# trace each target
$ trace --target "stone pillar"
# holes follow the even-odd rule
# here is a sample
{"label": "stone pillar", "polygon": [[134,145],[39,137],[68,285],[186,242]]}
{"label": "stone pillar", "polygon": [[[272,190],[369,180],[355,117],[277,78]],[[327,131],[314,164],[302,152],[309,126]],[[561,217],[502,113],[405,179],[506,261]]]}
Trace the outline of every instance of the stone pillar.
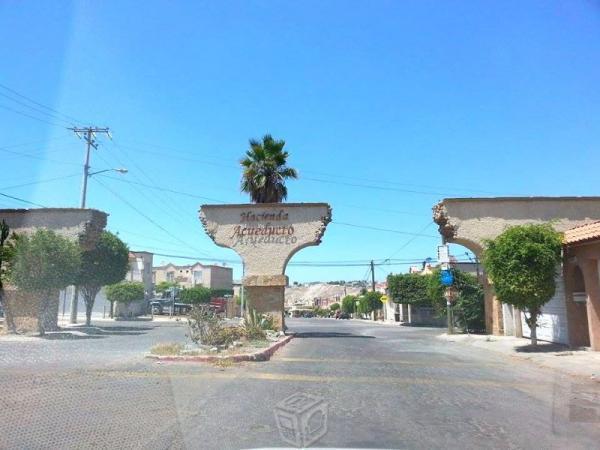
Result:
{"label": "stone pillar", "polygon": [[587,298],[587,314],[591,348],[596,351],[600,351],[600,277],[599,273],[598,260],[592,259],[580,259],[579,264],[583,274]]}
{"label": "stone pillar", "polygon": [[286,266],[293,255],[305,247],[319,245],[327,225],[331,220],[331,209],[326,203],[301,203],[297,204],[274,203],[270,204],[206,205],[201,206],[200,218],[207,233],[217,245],[233,249],[244,260],[245,274],[243,281],[245,297],[249,311],[253,309],[260,313],[268,313],[272,315],[278,329],[284,329],[284,311],[285,289],[289,281],[285,275]]}
{"label": "stone pillar", "polygon": [[288,283],[288,278],[284,275],[277,275],[273,276],[246,276],[243,281],[245,288],[245,296],[248,306],[248,310],[255,310],[260,313],[266,313],[271,315],[274,319],[275,326],[279,329],[284,329],[284,311],[285,289]]}

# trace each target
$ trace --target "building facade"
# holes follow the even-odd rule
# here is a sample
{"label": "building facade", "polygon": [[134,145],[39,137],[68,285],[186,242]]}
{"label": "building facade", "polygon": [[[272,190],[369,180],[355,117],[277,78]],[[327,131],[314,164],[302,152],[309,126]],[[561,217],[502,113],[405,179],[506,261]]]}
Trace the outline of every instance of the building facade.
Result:
{"label": "building facade", "polygon": [[190,288],[196,286],[203,286],[212,289],[222,289],[233,290],[233,268],[216,265],[205,265],[198,262],[191,265],[175,265],[171,263],[161,266],[154,267],[152,271],[153,282],[154,286],[162,282],[177,282],[181,288]]}

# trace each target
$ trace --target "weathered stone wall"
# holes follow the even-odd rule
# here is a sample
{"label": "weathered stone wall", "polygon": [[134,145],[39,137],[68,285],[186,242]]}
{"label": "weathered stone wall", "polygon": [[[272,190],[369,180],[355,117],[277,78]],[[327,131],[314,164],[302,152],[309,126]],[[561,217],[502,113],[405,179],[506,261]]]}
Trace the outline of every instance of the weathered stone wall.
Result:
{"label": "weathered stone wall", "polygon": [[[40,209],[0,209],[0,221],[4,220],[9,226],[11,233],[24,234],[30,234],[41,228],[49,229],[64,237],[77,241],[85,249],[93,247],[102,231],[106,226],[107,214],[98,210],[69,208],[42,208]],[[39,299],[36,295],[17,292],[14,287],[5,286],[4,299],[7,325],[12,322],[19,332],[34,332],[38,330],[39,307]],[[43,316],[46,331],[57,329],[59,296],[58,292],[51,296],[49,306]]]}

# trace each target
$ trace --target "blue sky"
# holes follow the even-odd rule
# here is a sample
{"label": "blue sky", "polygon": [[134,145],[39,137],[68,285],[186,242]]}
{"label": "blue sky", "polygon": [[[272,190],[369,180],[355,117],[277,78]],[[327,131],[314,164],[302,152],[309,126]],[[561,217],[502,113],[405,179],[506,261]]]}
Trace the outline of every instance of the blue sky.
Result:
{"label": "blue sky", "polygon": [[[239,160],[249,141],[268,132],[287,141],[291,165],[298,169],[302,178],[289,184],[289,201],[327,201],[333,206],[333,219],[320,246],[303,250],[292,261],[364,261],[391,257],[413,261],[434,255],[439,242],[430,209],[441,198],[455,196],[533,195],[597,195],[600,134],[600,3],[595,1],[559,1],[445,2],[420,0],[363,2],[312,1],[292,2],[275,1],[177,2],[150,1],[0,2],[0,84],[82,122],[111,128],[115,141],[104,140],[91,159],[94,169],[127,166],[129,174],[91,178],[87,205],[110,213],[109,226],[134,248],[168,254],[206,256],[205,261],[239,260],[232,251],[216,247],[205,235],[196,216],[201,203],[248,201],[239,191]],[[69,123],[24,106],[30,102],[0,87],[0,192],[48,206],[78,206],[84,144],[64,128]],[[288,267],[291,281],[365,278],[367,266],[345,267]],[[376,278],[407,269],[407,265],[378,266]],[[426,235],[420,236],[354,227],[344,223]],[[24,207],[21,203],[0,196],[0,207]],[[164,192],[132,183],[163,187],[188,195]],[[155,263],[173,259],[156,255]]]}

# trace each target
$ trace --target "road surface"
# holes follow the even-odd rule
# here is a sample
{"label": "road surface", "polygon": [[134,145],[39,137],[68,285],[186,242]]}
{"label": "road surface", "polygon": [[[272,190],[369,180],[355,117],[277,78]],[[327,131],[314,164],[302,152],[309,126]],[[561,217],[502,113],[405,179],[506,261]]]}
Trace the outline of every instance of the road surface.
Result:
{"label": "road surface", "polygon": [[308,426],[315,434],[324,434],[312,446],[347,448],[471,449],[492,448],[600,448],[600,383],[566,377],[523,361],[435,338],[442,330],[381,325],[355,321],[326,319],[294,319],[287,324],[298,335],[269,362],[239,364],[229,367],[183,363],[157,363],[142,356],[154,343],[183,339],[186,328],[174,323],[118,323],[113,331],[107,326],[98,338],[66,340],[0,341],[0,448],[178,448],[227,449],[271,447],[291,447],[289,427],[301,431],[302,426],[289,421],[277,424],[275,414],[278,405],[293,395],[314,401],[312,408],[323,408],[328,421],[318,414]]}

